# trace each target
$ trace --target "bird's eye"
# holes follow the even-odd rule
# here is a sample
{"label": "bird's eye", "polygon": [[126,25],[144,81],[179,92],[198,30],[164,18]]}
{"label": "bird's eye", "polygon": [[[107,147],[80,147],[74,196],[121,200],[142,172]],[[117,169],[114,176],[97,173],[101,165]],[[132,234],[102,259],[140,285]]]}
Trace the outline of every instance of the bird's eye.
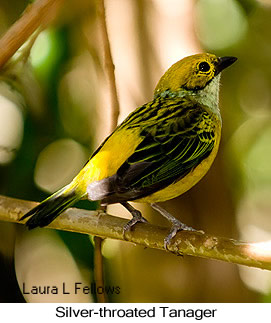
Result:
{"label": "bird's eye", "polygon": [[199,65],[199,70],[203,72],[208,72],[210,69],[210,65],[206,62],[201,62]]}

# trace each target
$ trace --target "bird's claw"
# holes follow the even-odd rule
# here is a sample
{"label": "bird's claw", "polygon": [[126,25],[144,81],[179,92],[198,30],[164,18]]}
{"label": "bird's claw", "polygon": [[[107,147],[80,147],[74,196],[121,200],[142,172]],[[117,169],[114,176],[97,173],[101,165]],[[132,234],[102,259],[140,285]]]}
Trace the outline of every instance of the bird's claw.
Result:
{"label": "bird's claw", "polygon": [[164,246],[165,250],[170,251],[169,248],[170,243],[171,245],[172,240],[176,235],[178,231],[198,231],[191,227],[190,227],[176,219],[175,220],[171,228],[170,232],[164,240]]}
{"label": "bird's claw", "polygon": [[138,212],[133,212],[133,218],[128,222],[124,225],[123,230],[123,236],[126,241],[126,233],[131,231],[135,224],[136,225],[138,223],[148,223],[148,221],[143,217],[139,211],[136,210],[134,210]]}

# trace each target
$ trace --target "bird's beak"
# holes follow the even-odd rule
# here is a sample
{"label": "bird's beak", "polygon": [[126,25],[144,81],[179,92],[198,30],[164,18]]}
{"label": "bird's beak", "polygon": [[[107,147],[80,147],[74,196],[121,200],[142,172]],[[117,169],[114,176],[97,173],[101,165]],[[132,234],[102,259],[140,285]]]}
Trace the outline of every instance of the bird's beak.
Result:
{"label": "bird's beak", "polygon": [[216,73],[215,73],[216,75],[220,73],[220,72],[234,63],[237,59],[236,57],[230,56],[226,56],[224,57],[220,57],[219,56],[218,61],[216,65]]}

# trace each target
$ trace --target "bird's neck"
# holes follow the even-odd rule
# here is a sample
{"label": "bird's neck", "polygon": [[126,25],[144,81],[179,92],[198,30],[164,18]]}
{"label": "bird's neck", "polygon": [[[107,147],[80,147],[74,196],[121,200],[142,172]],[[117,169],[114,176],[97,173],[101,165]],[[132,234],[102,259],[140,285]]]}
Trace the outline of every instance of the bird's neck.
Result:
{"label": "bird's neck", "polygon": [[210,109],[210,111],[214,113],[220,118],[219,99],[219,87],[220,75],[217,75],[217,76],[213,78],[211,82],[203,89],[199,90],[191,90],[181,89],[178,91],[173,92],[169,90],[167,90],[159,94],[159,96],[163,97],[176,98],[189,97],[201,105],[203,105]]}
{"label": "bird's neck", "polygon": [[215,76],[212,80],[204,89],[196,91],[190,91],[192,96],[194,97],[196,101],[205,106],[209,108],[214,113],[220,116],[219,101],[219,87],[220,75]]}

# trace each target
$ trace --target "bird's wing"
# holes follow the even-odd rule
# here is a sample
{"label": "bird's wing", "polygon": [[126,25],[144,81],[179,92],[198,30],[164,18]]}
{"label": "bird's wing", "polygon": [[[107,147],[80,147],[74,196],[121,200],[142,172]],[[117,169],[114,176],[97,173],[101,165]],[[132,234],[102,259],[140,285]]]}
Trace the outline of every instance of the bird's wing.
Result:
{"label": "bird's wing", "polygon": [[133,114],[122,124],[120,128],[127,128],[140,127],[143,139],[129,158],[124,162],[115,175],[103,180],[101,187],[103,186],[101,200],[105,203],[115,203],[127,200],[133,200],[138,199],[153,193],[165,187],[182,178],[194,169],[204,159],[209,155],[213,148],[215,143],[215,127],[213,123],[212,118],[206,110],[189,100],[183,99],[177,103],[167,100],[155,103],[155,110],[150,106],[141,113],[141,115]]}

